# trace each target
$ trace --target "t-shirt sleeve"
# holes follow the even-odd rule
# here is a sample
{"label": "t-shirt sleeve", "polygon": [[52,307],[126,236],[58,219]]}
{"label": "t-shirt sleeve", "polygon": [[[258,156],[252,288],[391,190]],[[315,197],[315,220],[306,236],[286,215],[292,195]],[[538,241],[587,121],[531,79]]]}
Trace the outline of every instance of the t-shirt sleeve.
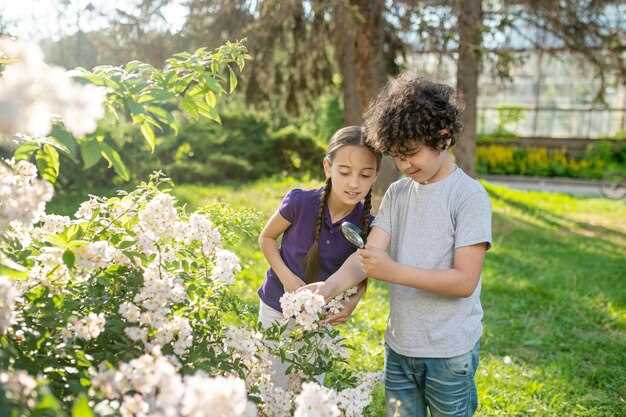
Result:
{"label": "t-shirt sleeve", "polygon": [[300,210],[302,203],[302,195],[301,190],[297,189],[293,189],[284,196],[279,209],[279,213],[288,221],[293,224],[297,218],[297,214]]}
{"label": "t-shirt sleeve", "polygon": [[491,247],[492,241],[491,218],[491,205],[487,192],[482,190],[473,194],[461,203],[456,215],[455,238],[455,248],[473,245],[481,243],[487,243],[487,250]]}
{"label": "t-shirt sleeve", "polygon": [[392,202],[393,204],[393,183],[385,193],[378,211],[374,220],[371,224],[372,227],[377,226],[384,230],[387,234],[391,234]]}

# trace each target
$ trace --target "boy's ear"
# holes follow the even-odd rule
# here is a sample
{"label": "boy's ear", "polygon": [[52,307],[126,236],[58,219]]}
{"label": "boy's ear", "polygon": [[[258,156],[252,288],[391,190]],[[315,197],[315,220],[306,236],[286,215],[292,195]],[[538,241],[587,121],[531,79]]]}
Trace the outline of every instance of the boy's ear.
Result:
{"label": "boy's ear", "polygon": [[323,167],[325,175],[325,178],[330,178],[331,174],[331,164],[329,159],[328,158],[324,158],[323,163]]}

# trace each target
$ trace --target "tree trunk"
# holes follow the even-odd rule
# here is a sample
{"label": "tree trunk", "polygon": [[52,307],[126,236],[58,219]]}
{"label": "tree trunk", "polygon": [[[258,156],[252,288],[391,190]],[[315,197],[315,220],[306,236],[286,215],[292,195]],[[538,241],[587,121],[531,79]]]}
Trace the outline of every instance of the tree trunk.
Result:
{"label": "tree trunk", "polygon": [[478,82],[481,56],[481,45],[482,7],[481,0],[457,0],[457,7],[459,42],[459,54],[457,64],[457,89],[462,94],[465,105],[465,110],[463,116],[463,123],[464,127],[454,151],[457,163],[468,175],[475,177],[475,156],[477,121]]}
{"label": "tree trunk", "polygon": [[[370,102],[384,86],[387,78],[383,51],[384,35],[384,0],[341,0],[336,2],[335,43],[336,47],[335,51],[342,77],[342,90],[344,102],[344,121],[346,125],[363,124],[363,114]],[[377,208],[382,197],[389,185],[399,177],[391,158],[385,157],[379,175],[378,180],[374,186],[373,209]]]}
{"label": "tree trunk", "polygon": [[344,123],[346,126],[351,125],[360,125],[362,122],[362,111],[357,91],[356,37],[357,25],[352,15],[353,12],[349,4],[343,0],[338,0],[335,6],[335,23],[334,28],[335,57],[338,64],[342,79],[342,92],[344,107]]}

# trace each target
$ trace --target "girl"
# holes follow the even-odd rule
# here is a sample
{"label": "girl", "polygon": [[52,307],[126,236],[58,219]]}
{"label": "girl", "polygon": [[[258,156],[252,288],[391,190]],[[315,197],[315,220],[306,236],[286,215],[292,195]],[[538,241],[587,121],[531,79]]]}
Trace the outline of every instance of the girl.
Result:
{"label": "girl", "polygon": [[[324,280],[334,273],[356,249],[341,235],[340,226],[345,220],[360,226],[367,237],[372,218],[370,214],[371,202],[371,188],[375,181],[379,170],[382,156],[366,145],[362,127],[350,126],[338,130],[331,139],[323,164],[326,181],[324,188],[311,190],[294,189],[286,194],[277,212],[270,219],[259,237],[259,245],[270,266],[264,282],[258,292],[261,301],[259,319],[263,327],[269,327],[275,322],[283,319],[279,300],[286,291],[291,292],[308,283]],[[275,359],[273,364],[274,382],[283,388],[287,387],[286,366]],[[364,289],[362,285],[357,294],[339,316],[334,318],[333,324],[345,321],[356,305]],[[280,249],[277,244],[277,238],[282,235]]]}

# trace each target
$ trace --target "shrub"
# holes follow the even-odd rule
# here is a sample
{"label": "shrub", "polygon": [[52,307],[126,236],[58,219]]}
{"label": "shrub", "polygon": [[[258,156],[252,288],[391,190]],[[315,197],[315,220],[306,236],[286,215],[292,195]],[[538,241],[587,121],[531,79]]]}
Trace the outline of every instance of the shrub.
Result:
{"label": "shrub", "polygon": [[477,172],[485,174],[500,174],[538,176],[546,176],[553,177],[558,176],[596,179],[601,178],[607,170],[614,171],[626,171],[626,145],[621,143],[612,143],[603,141],[589,145],[582,158],[569,158],[564,150],[551,150],[539,147],[531,147],[527,148],[499,145],[478,146],[477,151]]}

